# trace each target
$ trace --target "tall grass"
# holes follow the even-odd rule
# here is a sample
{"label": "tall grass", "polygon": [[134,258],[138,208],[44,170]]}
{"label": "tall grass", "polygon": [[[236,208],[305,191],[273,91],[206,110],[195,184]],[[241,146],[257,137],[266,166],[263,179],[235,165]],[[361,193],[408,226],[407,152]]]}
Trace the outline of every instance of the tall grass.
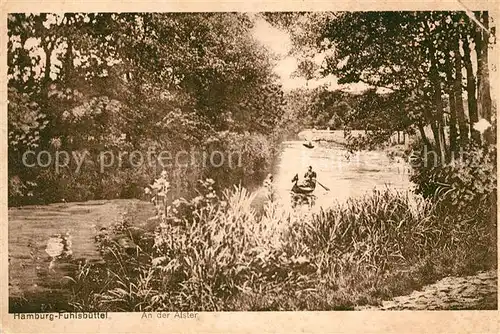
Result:
{"label": "tall grass", "polygon": [[225,191],[219,198],[208,181],[199,196],[191,201],[178,201],[174,207],[163,208],[155,231],[139,232],[126,225],[118,225],[116,235],[122,235],[128,230],[127,238],[136,246],[125,248],[111,239],[105,239],[103,247],[104,264],[85,268],[85,275],[76,278],[74,285],[73,304],[77,310],[137,311],[142,310],[198,311],[243,310],[313,310],[352,309],[355,305],[376,304],[386,298],[407,293],[444,276],[494,267],[496,263],[496,222],[492,221],[485,206],[482,215],[469,216],[459,210],[447,210],[419,197],[387,190],[374,192],[362,198],[351,200],[315,214],[287,209],[272,201],[267,202],[262,213],[256,212],[251,206],[255,195],[240,187]]}

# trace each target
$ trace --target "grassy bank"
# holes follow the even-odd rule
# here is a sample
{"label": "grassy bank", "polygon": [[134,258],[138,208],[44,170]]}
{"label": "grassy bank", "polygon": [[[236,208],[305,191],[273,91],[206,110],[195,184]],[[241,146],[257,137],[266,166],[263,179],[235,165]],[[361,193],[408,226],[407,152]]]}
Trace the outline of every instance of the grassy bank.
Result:
{"label": "grassy bank", "polygon": [[[167,171],[172,187],[170,193],[171,197],[189,196],[194,193],[194,188],[198,179],[213,178],[221,188],[240,182],[246,187],[251,188],[259,185],[269,171],[277,153],[278,142],[273,136],[246,132],[242,133],[219,131],[202,143],[194,144],[184,141],[159,144],[156,140],[145,140],[135,148],[131,145],[105,150],[68,151],[83,158],[79,167],[75,161],[71,161],[69,166],[56,171],[54,166],[34,166],[28,169],[22,162],[21,154],[9,156],[9,196],[8,203],[10,207],[26,205],[109,199],[143,198],[144,190],[162,171]],[[132,164],[129,158],[132,151],[143,158],[142,163]],[[50,156],[57,156],[59,149],[49,149]],[[123,162],[117,158],[123,153]],[[162,151],[164,160],[159,159]],[[105,157],[114,157],[105,161]]]}
{"label": "grassy bank", "polygon": [[[253,310],[325,310],[352,309],[358,305],[375,305],[394,296],[403,295],[448,275],[463,275],[496,267],[496,220],[490,219],[497,202],[490,198],[480,203],[475,210],[465,210],[407,195],[388,191],[376,192],[314,214],[286,210],[269,200],[261,214],[250,208],[254,195],[241,188],[226,191],[220,196],[213,191],[213,182],[203,182],[199,196],[190,201],[180,200],[166,208],[157,200],[159,215],[146,231],[134,228],[134,222],[123,222],[98,239],[105,263],[82,266],[72,285],[71,306],[78,311],[122,311]],[[169,187],[159,188],[157,195]]]}

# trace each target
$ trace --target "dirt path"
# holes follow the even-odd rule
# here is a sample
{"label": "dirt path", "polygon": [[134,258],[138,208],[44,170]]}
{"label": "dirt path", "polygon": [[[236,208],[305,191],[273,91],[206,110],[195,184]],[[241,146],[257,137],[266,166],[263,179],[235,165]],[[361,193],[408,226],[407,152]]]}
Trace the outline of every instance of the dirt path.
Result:
{"label": "dirt path", "polygon": [[497,309],[497,271],[493,270],[486,272],[481,272],[473,276],[461,277],[447,277],[433,284],[425,286],[421,291],[414,291],[411,295],[397,297],[390,301],[384,301],[382,306],[376,307],[360,307],[359,310],[468,310],[491,309]]}

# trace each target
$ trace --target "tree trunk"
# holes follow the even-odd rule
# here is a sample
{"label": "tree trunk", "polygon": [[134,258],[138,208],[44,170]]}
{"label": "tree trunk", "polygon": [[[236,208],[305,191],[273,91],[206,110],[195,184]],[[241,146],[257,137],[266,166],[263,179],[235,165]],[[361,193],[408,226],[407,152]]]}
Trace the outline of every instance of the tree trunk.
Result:
{"label": "tree trunk", "polygon": [[[491,113],[491,102],[488,61],[488,40],[489,34],[480,27],[476,27],[476,33],[474,37],[476,46],[477,62],[477,78],[478,100],[478,113],[480,117],[485,119],[491,123],[492,114]],[[479,14],[476,12],[476,16],[484,26],[485,28],[489,29],[489,18],[487,10]],[[491,142],[491,128],[484,132],[484,137],[487,142]]]}
{"label": "tree trunk", "polygon": [[422,124],[420,123],[418,123],[417,126],[418,128],[423,141],[427,148],[430,149],[432,147],[430,142],[426,135],[425,130]]}
{"label": "tree trunk", "polygon": [[430,64],[431,66],[429,76],[434,91],[433,96],[434,104],[436,112],[435,117],[435,124],[433,128],[433,132],[435,137],[436,143],[436,148],[440,157],[442,163],[446,162],[446,142],[444,132],[444,128],[443,105],[442,97],[441,80],[439,74],[438,65],[436,57],[436,50],[431,42],[429,46],[429,50]]}
{"label": "tree trunk", "polygon": [[443,125],[444,121],[443,116],[443,108],[441,92],[440,84],[439,79],[435,77],[434,82],[434,103],[436,112],[434,124],[433,129],[434,136],[436,141],[436,148],[440,157],[443,163],[446,159],[446,145],[445,141]]}
{"label": "tree trunk", "polygon": [[429,75],[434,92],[433,93],[433,97],[435,109],[434,122],[431,123],[431,125],[433,132],[437,151],[442,162],[446,161],[446,144],[444,138],[443,121],[444,123],[443,114],[443,108],[441,92],[441,83],[438,72],[437,63],[435,56],[435,50],[431,43],[431,45],[429,48],[430,62],[431,64],[430,75]]}
{"label": "tree trunk", "polygon": [[454,94],[456,114],[460,133],[460,144],[462,147],[467,143],[469,135],[468,129],[465,118],[465,114],[464,110],[462,92],[462,59],[459,48],[459,39],[457,38],[455,42],[454,56],[455,74],[454,89],[454,93],[452,90],[451,94]]}
{"label": "tree trunk", "polygon": [[458,133],[457,130],[457,112],[456,99],[454,95],[453,89],[450,89],[448,98],[449,100],[450,118],[449,126],[450,130],[450,152],[457,152],[458,147],[457,142]]}
{"label": "tree trunk", "polygon": [[72,81],[73,78],[72,78],[74,66],[73,61],[73,43],[72,39],[68,36],[67,43],[67,48],[65,56],[64,67],[64,76],[68,83]]}
{"label": "tree trunk", "polygon": [[45,53],[45,67],[44,72],[43,85],[46,86],[50,82],[51,78],[50,79],[51,65],[51,60],[52,52],[53,48],[51,46],[47,46],[43,48]]}
{"label": "tree trunk", "polygon": [[445,155],[442,141],[441,132],[441,127],[437,121],[433,121],[431,124],[431,127],[433,134],[435,144],[434,146],[441,160],[439,161],[444,161],[445,159]]}
{"label": "tree trunk", "polygon": [[479,121],[478,112],[476,94],[476,80],[474,75],[473,70],[471,59],[471,52],[469,40],[467,35],[463,35],[462,38],[464,54],[463,60],[465,67],[467,75],[467,95],[468,109],[470,128],[471,137],[474,142],[480,143],[481,139],[479,132],[473,128],[474,124]]}
{"label": "tree trunk", "polygon": [[[455,78],[454,75],[455,63],[452,57],[446,57],[446,63],[447,71],[446,78],[447,78],[446,82],[448,97],[449,113],[450,117],[449,122],[449,133],[450,153],[458,151],[458,142],[457,119],[457,107],[456,103],[457,101],[454,90],[455,80],[457,78],[457,74],[455,72]],[[456,42],[458,46],[458,38]]]}

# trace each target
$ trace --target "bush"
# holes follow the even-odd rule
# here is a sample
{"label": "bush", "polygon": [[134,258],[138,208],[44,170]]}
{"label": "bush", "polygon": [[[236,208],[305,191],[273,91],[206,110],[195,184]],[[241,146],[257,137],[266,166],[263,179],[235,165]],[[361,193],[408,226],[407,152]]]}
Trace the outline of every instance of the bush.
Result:
{"label": "bush", "polygon": [[443,208],[448,206],[453,210],[459,210],[463,213],[478,214],[477,209],[484,206],[496,206],[497,179],[496,162],[496,146],[478,146],[471,143],[463,152],[451,157],[447,163],[436,162],[433,155],[428,153],[426,158],[424,148],[413,154],[413,173],[410,180],[417,185],[417,192],[427,198],[431,198],[435,202],[439,202]]}
{"label": "bush", "polygon": [[[100,172],[99,159],[100,150],[89,152],[80,171],[76,172],[77,164],[72,161],[69,168],[63,168],[57,174],[54,166],[29,168],[22,165],[20,156],[9,157],[9,206],[17,205],[47,203],[62,201],[83,201],[97,199],[132,198],[142,198],[144,187],[149,185],[160,172],[156,166],[150,166],[146,163],[139,167],[128,166],[126,160],[120,168],[115,160],[115,166],[107,167],[104,172]],[[216,149],[225,155],[226,162],[220,167],[211,166],[209,162],[197,161],[190,166],[168,166],[164,169],[168,174],[171,187],[171,195],[178,197],[188,197],[195,196],[196,180],[203,178],[213,178],[221,188],[227,187],[239,183],[250,188],[260,183],[268,172],[275,153],[268,138],[264,135],[247,133],[241,134],[229,132],[220,132],[199,148],[206,151],[208,155]],[[147,156],[146,152],[148,145],[155,145],[151,142],[142,144],[143,156]],[[55,155],[55,148],[51,148],[50,152]],[[119,152],[117,148],[114,155],[118,157]],[[126,150],[132,150],[127,145]],[[233,157],[231,162],[226,160]]]}
{"label": "bush", "polygon": [[227,161],[223,166],[214,168],[209,166],[203,174],[203,177],[208,177],[214,179],[221,188],[230,188],[234,184],[241,183],[243,186],[251,188],[261,184],[265,176],[269,171],[272,161],[277,153],[274,147],[272,140],[268,137],[260,134],[248,133],[238,133],[225,131],[218,133],[217,137],[207,146],[208,151],[216,150],[225,153],[227,157],[232,157],[231,162]]}

